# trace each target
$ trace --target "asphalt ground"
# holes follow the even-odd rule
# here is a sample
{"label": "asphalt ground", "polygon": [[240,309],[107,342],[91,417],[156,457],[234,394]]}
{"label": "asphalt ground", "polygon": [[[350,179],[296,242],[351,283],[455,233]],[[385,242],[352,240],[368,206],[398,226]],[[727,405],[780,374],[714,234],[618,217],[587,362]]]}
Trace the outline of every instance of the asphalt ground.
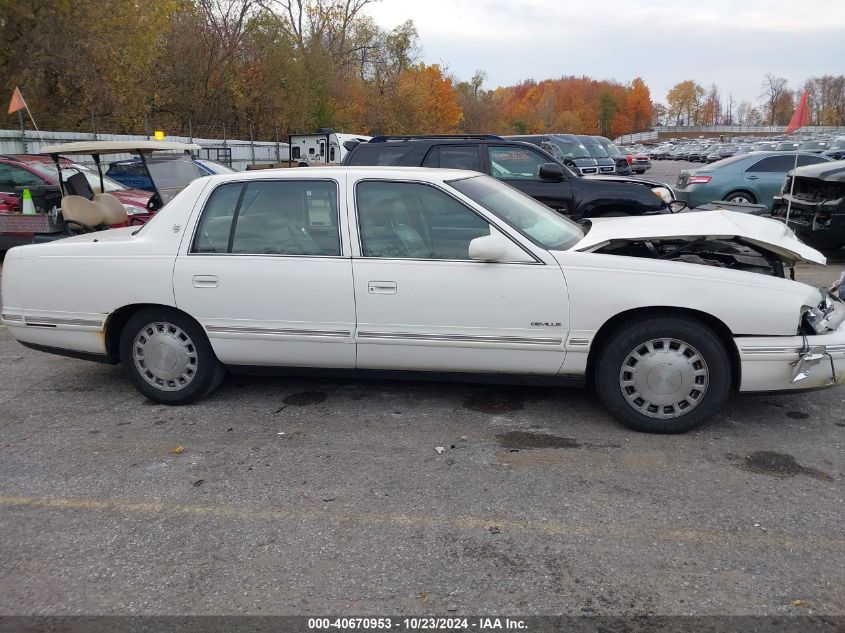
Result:
{"label": "asphalt ground", "polygon": [[[683,436],[641,435],[619,426],[588,391],[434,383],[229,377],[217,392],[195,405],[178,408],[151,405],[130,386],[120,368],[49,356],[24,349],[0,328],[0,614],[498,614],[845,615],[845,528],[843,524],[845,389],[793,395],[734,396],[711,424]],[[838,257],[830,267],[802,267],[798,279],[830,281],[845,267]],[[670,172],[674,165],[657,162],[648,177]]]}

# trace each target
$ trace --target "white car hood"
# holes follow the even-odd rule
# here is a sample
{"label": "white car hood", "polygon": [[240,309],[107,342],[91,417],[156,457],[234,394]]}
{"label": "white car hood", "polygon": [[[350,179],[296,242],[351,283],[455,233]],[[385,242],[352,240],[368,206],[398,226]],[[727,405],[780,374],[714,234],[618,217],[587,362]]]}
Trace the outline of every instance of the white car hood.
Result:
{"label": "white car hood", "polygon": [[686,238],[727,239],[737,238],[775,254],[787,263],[810,262],[824,265],[827,259],[818,251],[801,242],[785,224],[776,220],[725,210],[680,213],[674,214],[590,219],[591,227],[587,235],[569,250],[576,251],[590,251],[595,250],[613,241],[654,240]]}

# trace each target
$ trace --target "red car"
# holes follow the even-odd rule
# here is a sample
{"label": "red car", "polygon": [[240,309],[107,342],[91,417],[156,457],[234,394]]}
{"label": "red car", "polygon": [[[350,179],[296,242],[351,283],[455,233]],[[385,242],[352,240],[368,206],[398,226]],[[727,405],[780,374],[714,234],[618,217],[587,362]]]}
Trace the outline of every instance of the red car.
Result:
{"label": "red car", "polygon": [[[54,164],[49,156],[21,154],[17,155],[0,155],[0,214],[14,213],[20,210],[20,191],[22,187],[32,188],[37,194],[40,188],[45,188],[48,193],[54,193],[55,203],[58,207],[61,196],[58,190],[58,175]],[[127,222],[114,226],[125,226],[129,224],[143,224],[153,215],[146,207],[151,196],[150,192],[127,188],[114,180],[104,176],[103,183],[105,191],[115,196],[126,208],[128,218]],[[101,187],[97,171],[61,158],[62,171],[68,170],[72,173],[64,173],[65,178],[75,172],[83,173],[94,191],[98,192]],[[33,237],[33,233],[0,233],[0,251],[5,251],[14,246],[31,243]]]}

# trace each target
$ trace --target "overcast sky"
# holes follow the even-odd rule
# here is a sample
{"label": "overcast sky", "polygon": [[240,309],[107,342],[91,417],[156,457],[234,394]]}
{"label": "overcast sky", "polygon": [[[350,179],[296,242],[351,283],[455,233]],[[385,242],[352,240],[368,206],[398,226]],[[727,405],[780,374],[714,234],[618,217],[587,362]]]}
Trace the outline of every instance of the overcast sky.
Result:
{"label": "overcast sky", "polygon": [[666,92],[677,83],[691,78],[706,87],[715,82],[725,97],[758,101],[764,75],[769,72],[788,78],[790,87],[800,87],[806,77],[827,74],[845,74],[845,0],[383,0],[368,7],[370,15],[383,27],[390,28],[410,18],[417,24],[424,62],[442,64],[460,79],[469,79],[477,68],[488,72],[487,88],[513,84],[528,77],[538,80],[566,75],[583,75],[628,83],[639,74],[650,88],[653,100],[665,102]]}

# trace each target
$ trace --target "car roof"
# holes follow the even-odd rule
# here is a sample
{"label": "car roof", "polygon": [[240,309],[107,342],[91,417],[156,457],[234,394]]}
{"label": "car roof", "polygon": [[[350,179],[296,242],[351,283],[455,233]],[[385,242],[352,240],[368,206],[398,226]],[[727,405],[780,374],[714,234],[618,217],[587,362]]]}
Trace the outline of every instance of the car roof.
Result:
{"label": "car roof", "polygon": [[32,154],[4,154],[0,155],[0,159],[13,161],[23,163],[52,163],[52,160],[49,156]]}
{"label": "car roof", "polygon": [[[769,157],[792,156],[804,156],[817,158],[821,155],[812,152],[800,151],[754,151],[735,155],[726,160],[730,160],[730,163],[723,165],[718,164],[724,161],[718,161],[696,171],[704,171],[742,164],[744,162],[754,161]],[[824,163],[829,161],[820,161]]]}
{"label": "car roof", "polygon": [[376,177],[392,177],[399,180],[415,177],[424,180],[443,181],[454,180],[482,175],[478,172],[467,170],[419,167],[381,166],[313,166],[311,167],[283,168],[265,169],[214,175],[207,177],[217,182],[252,180],[260,180],[270,178],[294,179],[307,180],[313,177],[328,177],[345,175],[349,173],[358,174],[372,173]]}

